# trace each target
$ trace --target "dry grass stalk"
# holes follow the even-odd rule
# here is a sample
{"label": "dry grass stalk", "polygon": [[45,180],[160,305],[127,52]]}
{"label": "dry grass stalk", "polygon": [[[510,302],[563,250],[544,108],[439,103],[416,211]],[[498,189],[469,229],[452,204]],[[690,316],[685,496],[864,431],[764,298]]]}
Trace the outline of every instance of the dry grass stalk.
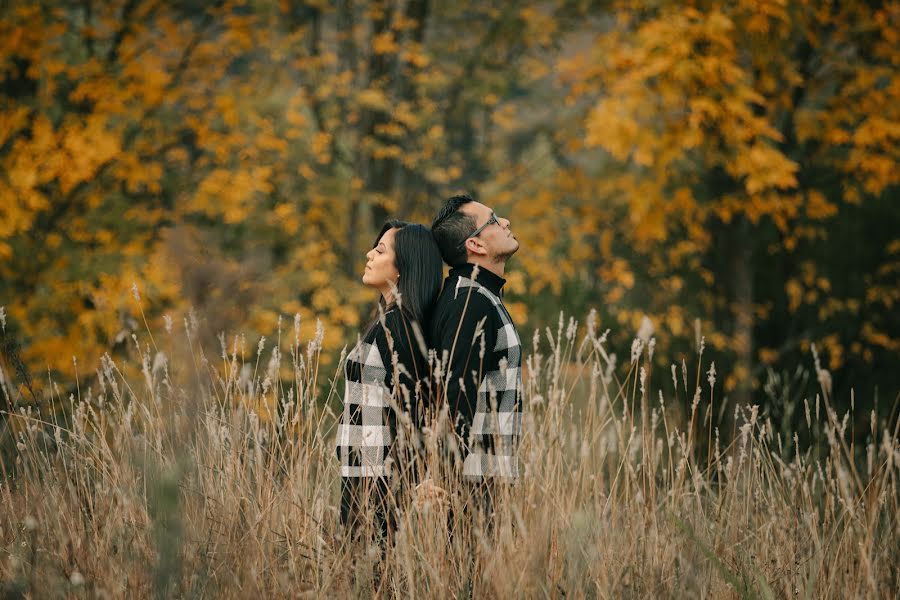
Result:
{"label": "dry grass stalk", "polygon": [[[739,407],[734,416],[735,439],[724,448],[699,384],[688,388],[686,366],[671,371],[673,385],[655,389],[648,356],[654,345],[638,338],[625,376],[591,319],[581,339],[574,321],[547,334],[551,353],[544,355],[537,335],[525,361],[523,477],[512,489],[498,488],[492,525],[481,524],[465,507],[472,494],[447,466],[446,413],[439,413],[423,434],[423,457],[392,488],[403,510],[395,537],[387,547],[353,542],[337,525],[337,466],[333,449],[334,409],[340,404],[335,384],[320,396],[317,378],[322,331],[303,348],[298,336],[270,349],[261,341],[255,356],[243,356],[244,338],[221,342],[221,359],[212,360],[196,345],[191,322],[156,337],[157,344],[135,343],[135,364],[120,365],[107,358],[91,382],[79,381],[76,393],[64,399],[57,390],[45,405],[66,410],[18,408],[2,415],[15,441],[0,494],[0,575],[4,594],[56,595],[268,597],[326,596],[451,597],[708,597],[888,598],[900,587],[899,454],[897,426],[872,418],[871,437],[859,466],[848,439],[848,420],[831,409],[830,389],[806,408],[806,424],[824,443],[803,452],[752,407]],[[4,385],[8,403],[17,403],[15,386]]]}

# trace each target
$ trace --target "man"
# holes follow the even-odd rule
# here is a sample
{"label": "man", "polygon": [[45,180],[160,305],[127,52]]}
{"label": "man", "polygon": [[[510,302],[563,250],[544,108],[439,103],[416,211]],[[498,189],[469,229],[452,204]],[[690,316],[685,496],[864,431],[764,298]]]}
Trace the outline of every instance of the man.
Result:
{"label": "man", "polygon": [[492,209],[466,195],[457,195],[448,199],[432,223],[432,233],[444,260],[451,268],[435,307],[431,321],[430,340],[443,364],[442,386],[438,391],[438,400],[446,399],[460,445],[463,480],[482,484],[486,512],[490,512],[493,481],[514,481],[518,476],[517,444],[521,433],[521,345],[518,333],[502,301],[503,278],[507,261],[520,247],[510,228],[510,220],[496,216]]}

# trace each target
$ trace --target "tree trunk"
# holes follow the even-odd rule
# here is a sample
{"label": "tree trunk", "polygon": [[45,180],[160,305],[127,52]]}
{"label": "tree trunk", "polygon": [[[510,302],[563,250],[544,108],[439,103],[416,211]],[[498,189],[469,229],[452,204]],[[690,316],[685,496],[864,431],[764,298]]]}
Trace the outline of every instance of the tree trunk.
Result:
{"label": "tree trunk", "polygon": [[[737,385],[731,396],[731,406],[750,403],[752,393],[750,375],[753,369],[754,288],[753,281],[753,243],[751,225],[745,216],[736,224],[732,238],[731,267],[734,325],[733,333],[735,356],[734,373],[738,378]],[[730,410],[727,414],[732,414]]]}

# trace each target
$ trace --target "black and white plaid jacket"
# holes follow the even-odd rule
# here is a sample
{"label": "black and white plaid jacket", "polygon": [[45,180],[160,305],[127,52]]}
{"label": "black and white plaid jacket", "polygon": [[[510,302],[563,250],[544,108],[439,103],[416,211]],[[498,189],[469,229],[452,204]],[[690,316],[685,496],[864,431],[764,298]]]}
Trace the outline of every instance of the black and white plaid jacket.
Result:
{"label": "black and white plaid jacket", "polygon": [[463,477],[472,480],[487,478],[512,481],[519,476],[517,449],[522,427],[521,378],[521,342],[514,324],[500,297],[504,279],[483,268],[472,278],[474,264],[452,268],[435,308],[430,330],[431,340],[439,358],[446,357],[444,369],[443,390],[438,389],[438,399],[446,398],[463,450]]}
{"label": "black and white plaid jacket", "polygon": [[[399,309],[393,308],[385,313],[383,322],[377,321],[347,356],[344,367],[345,375],[344,403],[336,438],[336,450],[340,465],[340,474],[344,477],[382,477],[390,475],[390,462],[389,457],[396,434],[398,408],[406,410],[416,405],[417,387],[428,387],[426,382],[419,383],[425,378],[426,359],[421,354],[410,322]],[[389,333],[393,343],[393,354],[388,339]]]}

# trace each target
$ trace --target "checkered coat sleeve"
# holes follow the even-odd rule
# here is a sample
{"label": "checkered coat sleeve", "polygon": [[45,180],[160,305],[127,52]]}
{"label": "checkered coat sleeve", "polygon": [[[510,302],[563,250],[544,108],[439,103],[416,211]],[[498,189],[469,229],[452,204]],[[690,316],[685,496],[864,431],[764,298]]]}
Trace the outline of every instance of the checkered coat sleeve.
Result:
{"label": "checkered coat sleeve", "polygon": [[500,298],[485,287],[466,277],[457,279],[453,302],[453,316],[442,330],[438,353],[447,355],[445,394],[451,414],[456,416],[456,430],[463,447],[463,477],[472,480],[487,478],[512,481],[518,477],[517,449],[522,427],[521,390],[521,343],[516,329]]}
{"label": "checkered coat sleeve", "polygon": [[336,451],[340,466],[340,474],[344,477],[383,477],[390,475],[392,445],[396,437],[397,410],[406,410],[415,405],[415,399],[423,378],[426,362],[418,348],[410,322],[395,308],[385,314],[384,323],[377,322],[348,354],[344,365],[345,385],[343,408],[336,436]]}

